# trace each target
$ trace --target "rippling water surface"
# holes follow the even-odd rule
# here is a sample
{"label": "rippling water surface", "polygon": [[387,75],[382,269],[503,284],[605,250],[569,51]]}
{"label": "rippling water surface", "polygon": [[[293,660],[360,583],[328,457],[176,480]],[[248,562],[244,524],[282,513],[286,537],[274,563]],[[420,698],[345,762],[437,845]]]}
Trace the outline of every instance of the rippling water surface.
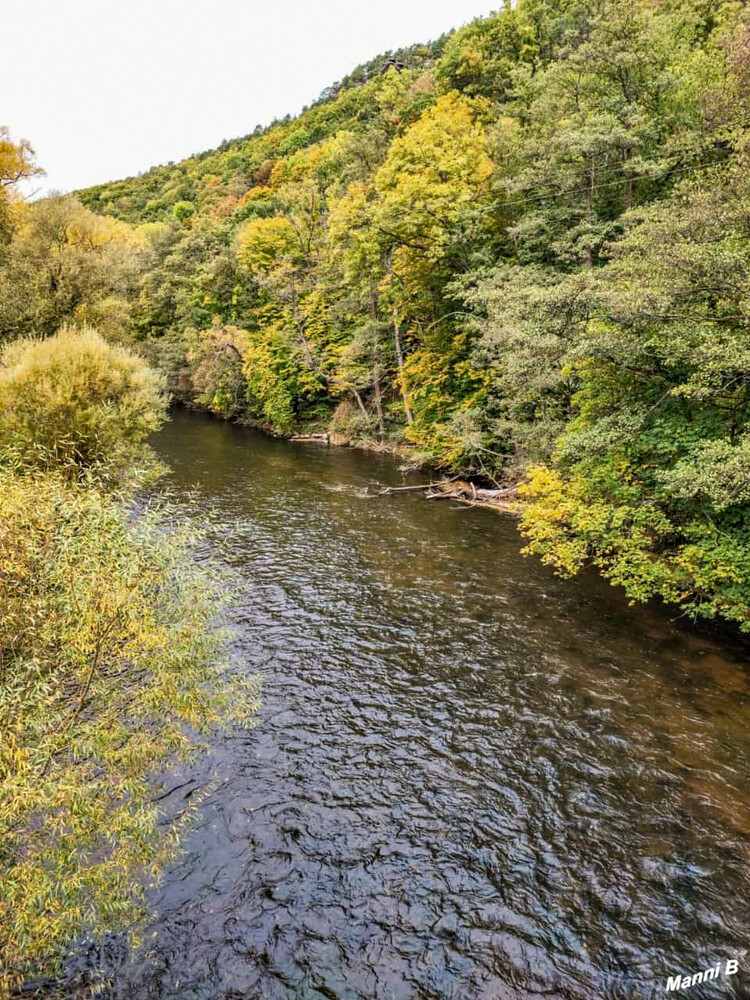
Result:
{"label": "rippling water surface", "polygon": [[620,595],[593,576],[565,583],[522,555],[512,519],[407,493],[383,498],[367,496],[379,484],[402,481],[394,462],[358,452],[279,441],[179,411],[155,443],[174,470],[170,480],[185,515],[208,530],[210,558],[229,566],[242,584],[232,614],[239,659],[266,678],[258,728],[215,743],[215,753],[194,769],[170,778],[172,809],[217,776],[183,856],[152,897],[151,955],[115,963],[113,998],[169,1000],[362,1000],[497,1000],[634,998],[663,996],[667,975],[700,970],[723,958],[740,958],[737,976],[679,994],[691,998],[750,997],[750,686],[743,650],[674,624],[663,610],[629,609]]}

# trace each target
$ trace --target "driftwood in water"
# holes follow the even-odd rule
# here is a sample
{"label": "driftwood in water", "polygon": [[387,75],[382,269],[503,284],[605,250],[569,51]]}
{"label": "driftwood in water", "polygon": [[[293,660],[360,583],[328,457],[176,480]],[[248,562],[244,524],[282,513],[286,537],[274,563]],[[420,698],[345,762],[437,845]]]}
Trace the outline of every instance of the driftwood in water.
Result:
{"label": "driftwood in water", "polygon": [[330,435],[324,431],[323,433],[295,434],[290,437],[290,441],[319,441],[326,444],[330,444]]}
{"label": "driftwood in water", "polygon": [[414,491],[427,491],[433,488],[441,486],[441,482],[437,482],[435,483],[421,484],[398,487],[385,487],[379,491],[379,495],[386,495],[397,492]]}
{"label": "driftwood in water", "polygon": [[410,486],[398,487],[386,487],[380,491],[380,495],[387,495],[392,493],[410,491],[422,491],[427,499],[450,499],[473,506],[488,506],[507,511],[514,509],[512,502],[517,493],[517,487],[488,489],[477,487],[474,483],[453,478],[429,483]]}

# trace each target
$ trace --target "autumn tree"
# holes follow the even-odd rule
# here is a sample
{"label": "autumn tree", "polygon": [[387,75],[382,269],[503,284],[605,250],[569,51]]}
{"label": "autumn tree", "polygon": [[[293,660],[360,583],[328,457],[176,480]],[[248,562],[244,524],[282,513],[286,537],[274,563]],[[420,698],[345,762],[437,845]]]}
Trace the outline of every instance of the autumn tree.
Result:
{"label": "autumn tree", "polygon": [[16,231],[0,266],[0,340],[26,335],[51,336],[64,322],[95,323],[115,339],[125,339],[129,330],[130,307],[136,291],[140,264],[140,247],[138,237],[127,224],[98,216],[69,196],[55,196],[24,207],[19,216]]}
{"label": "autumn tree", "polygon": [[7,127],[0,125],[0,254],[4,245],[11,241],[16,224],[13,207],[18,198],[18,185],[23,181],[43,173],[42,169],[34,161],[35,153],[28,140],[12,141]]}

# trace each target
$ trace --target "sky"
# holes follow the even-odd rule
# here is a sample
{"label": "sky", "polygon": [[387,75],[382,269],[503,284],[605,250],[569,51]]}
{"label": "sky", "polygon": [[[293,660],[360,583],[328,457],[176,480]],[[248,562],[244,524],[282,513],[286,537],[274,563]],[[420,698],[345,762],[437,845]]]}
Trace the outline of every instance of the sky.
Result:
{"label": "sky", "polygon": [[3,13],[4,40],[0,81],[0,124],[9,126],[12,137],[29,139],[47,176],[33,182],[33,191],[70,190],[132,175],[163,163],[216,147],[222,140],[237,137],[288,113],[295,114],[354,67],[387,50],[429,39],[496,8],[500,0],[349,0],[91,0],[27,0],[7,6]]}

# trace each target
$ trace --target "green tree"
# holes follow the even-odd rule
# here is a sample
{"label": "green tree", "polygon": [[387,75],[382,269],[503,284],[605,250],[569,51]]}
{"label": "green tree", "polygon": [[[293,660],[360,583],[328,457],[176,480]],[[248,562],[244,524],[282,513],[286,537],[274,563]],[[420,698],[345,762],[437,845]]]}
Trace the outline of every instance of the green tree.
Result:
{"label": "green tree", "polygon": [[635,600],[659,596],[702,616],[725,615],[750,630],[750,358],[747,305],[750,300],[750,235],[747,224],[750,196],[745,139],[732,167],[709,171],[684,185],[678,196],[635,217],[626,237],[612,248],[614,258],[587,291],[589,318],[583,335],[567,356],[580,384],[575,399],[577,414],[557,443],[554,469],[537,469],[524,491],[529,500],[522,521],[531,549],[564,573],[574,572],[590,559]]}
{"label": "green tree", "polygon": [[192,202],[183,200],[184,201],[178,201],[173,207],[173,214],[175,219],[184,225],[187,225],[196,211],[195,206]]}

